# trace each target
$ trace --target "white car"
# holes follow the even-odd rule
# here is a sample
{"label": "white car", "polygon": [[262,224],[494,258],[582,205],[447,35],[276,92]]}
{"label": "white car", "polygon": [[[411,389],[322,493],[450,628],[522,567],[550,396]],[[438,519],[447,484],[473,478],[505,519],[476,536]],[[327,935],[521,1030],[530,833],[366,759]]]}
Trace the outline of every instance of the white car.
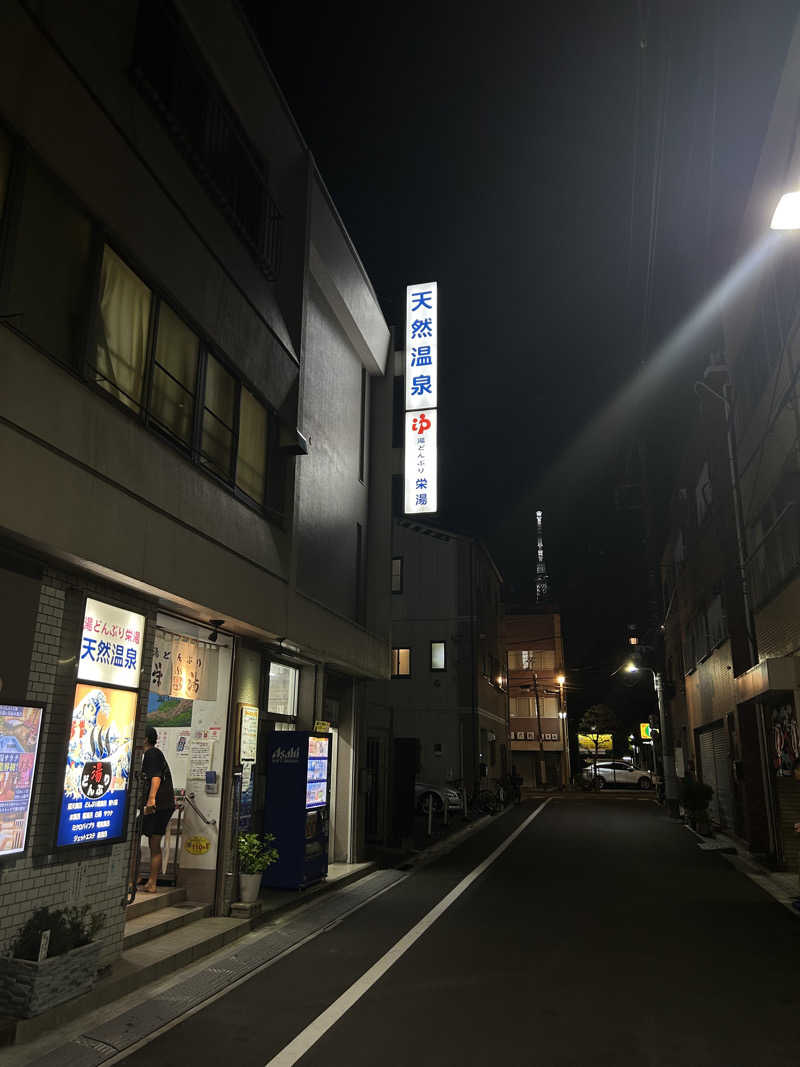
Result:
{"label": "white car", "polygon": [[448,810],[458,809],[462,807],[462,799],[456,790],[447,786],[439,786],[417,781],[415,785],[415,805],[418,812],[422,814],[427,813],[428,803],[428,797],[432,797],[434,813],[442,813],[444,809],[445,796],[447,800]]}
{"label": "white car", "polygon": [[[627,763],[620,761],[599,761],[596,765],[596,785],[597,789],[625,786],[632,786],[644,790],[649,790],[653,788],[653,773],[647,770],[635,769]],[[585,772],[587,778],[591,783],[595,772],[595,765],[590,763]]]}

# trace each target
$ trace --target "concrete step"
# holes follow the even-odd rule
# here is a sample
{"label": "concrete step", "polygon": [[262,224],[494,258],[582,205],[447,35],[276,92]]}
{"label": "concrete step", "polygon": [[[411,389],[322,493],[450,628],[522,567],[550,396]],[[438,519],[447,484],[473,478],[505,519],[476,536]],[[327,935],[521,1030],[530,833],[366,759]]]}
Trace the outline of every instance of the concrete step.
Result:
{"label": "concrete step", "polygon": [[188,924],[209,917],[212,906],[183,902],[170,906],[166,906],[126,921],[124,931],[123,952]]}
{"label": "concrete step", "polygon": [[160,979],[187,965],[212,953],[247,933],[258,923],[256,919],[202,918],[124,951],[89,992],[30,1019],[12,1020],[15,1042],[20,1043],[32,1040],[44,1032],[68,1023],[78,1016],[114,1001],[150,982]]}
{"label": "concrete step", "polygon": [[158,888],[157,893],[151,894],[145,893],[139,888],[134,902],[126,907],[126,922],[165,908],[180,904],[186,900],[187,892],[184,888]]}

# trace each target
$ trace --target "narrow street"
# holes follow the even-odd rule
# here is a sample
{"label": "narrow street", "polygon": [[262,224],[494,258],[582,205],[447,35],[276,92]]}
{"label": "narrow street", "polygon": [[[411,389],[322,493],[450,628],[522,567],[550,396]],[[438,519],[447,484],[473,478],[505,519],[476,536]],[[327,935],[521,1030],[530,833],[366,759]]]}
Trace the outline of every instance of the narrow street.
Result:
{"label": "narrow street", "polygon": [[667,819],[651,799],[631,798],[557,798],[548,802],[513,841],[358,999],[351,997],[340,1017],[324,1032],[306,1030],[405,935],[533,814],[538,804],[518,807],[447,855],[415,873],[337,925],[136,1050],[123,1061],[133,1066],[166,1067],[217,1048],[242,1067],[282,1064],[473,1064],[503,1061],[554,1065],[639,1063],[655,1065],[783,1064],[795,1056],[800,924],[717,853],[700,851],[695,836]]}

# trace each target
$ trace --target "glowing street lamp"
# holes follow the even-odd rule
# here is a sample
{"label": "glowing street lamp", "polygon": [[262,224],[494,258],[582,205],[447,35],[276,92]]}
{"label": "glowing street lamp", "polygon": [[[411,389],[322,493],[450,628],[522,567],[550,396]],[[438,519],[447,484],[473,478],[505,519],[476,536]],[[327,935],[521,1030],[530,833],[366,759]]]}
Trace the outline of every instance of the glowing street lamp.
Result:
{"label": "glowing street lamp", "polygon": [[677,818],[678,808],[678,787],[675,764],[674,754],[668,742],[672,734],[667,729],[667,715],[663,698],[663,691],[661,675],[653,669],[646,667],[642,668],[632,661],[628,661],[624,666],[624,671],[629,674],[645,671],[652,675],[658,705],[661,741],[661,749],[665,791],[665,802],[669,813]]}
{"label": "glowing street lamp", "polygon": [[784,194],[781,198],[775,210],[769,227],[774,230],[793,230],[800,229],[800,191],[794,191]]}

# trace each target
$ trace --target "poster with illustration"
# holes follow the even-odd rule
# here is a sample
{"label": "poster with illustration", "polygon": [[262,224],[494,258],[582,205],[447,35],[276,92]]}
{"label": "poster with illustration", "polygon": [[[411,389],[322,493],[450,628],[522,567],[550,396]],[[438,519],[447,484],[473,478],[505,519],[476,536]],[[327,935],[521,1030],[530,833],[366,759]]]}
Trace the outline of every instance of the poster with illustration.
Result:
{"label": "poster with illustration", "polygon": [[76,687],[56,842],[58,847],[120,840],[124,835],[136,710],[137,694],[112,687],[79,683]]}
{"label": "poster with illustration", "polygon": [[190,727],[192,722],[193,700],[174,697],[151,690],[148,697],[147,718],[147,725],[157,727]]}
{"label": "poster with illustration", "polygon": [[0,705],[0,857],[23,852],[26,844],[32,791],[43,715],[43,709],[39,707]]}

